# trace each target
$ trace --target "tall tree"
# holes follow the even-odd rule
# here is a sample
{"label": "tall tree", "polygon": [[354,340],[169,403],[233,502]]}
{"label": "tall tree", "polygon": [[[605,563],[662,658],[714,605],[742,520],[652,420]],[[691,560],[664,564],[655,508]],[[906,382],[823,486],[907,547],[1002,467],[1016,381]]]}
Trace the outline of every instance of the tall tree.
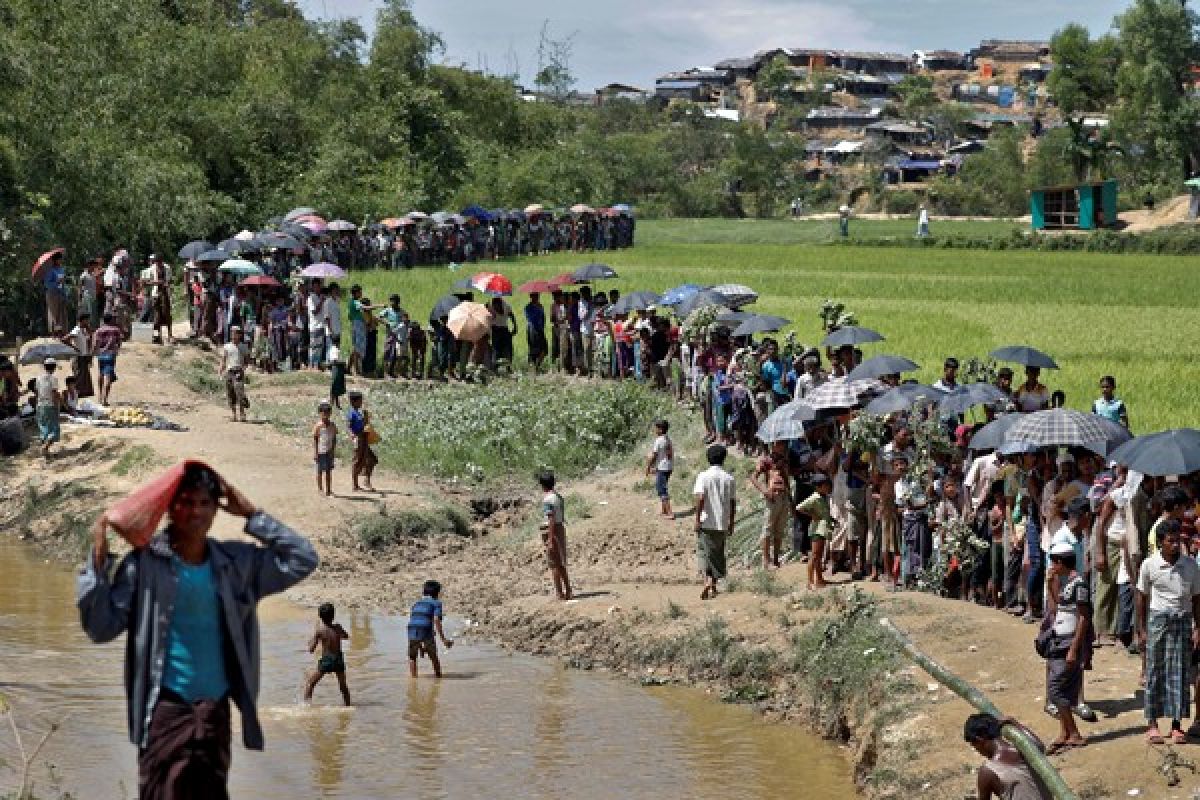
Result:
{"label": "tall tree", "polygon": [[1072,23],[1056,32],[1050,42],[1053,67],[1047,79],[1047,90],[1065,116],[1074,117],[1083,112],[1097,112],[1106,110],[1115,99],[1116,80],[1115,76],[1119,54],[1117,41],[1111,36],[1106,35],[1093,40],[1085,26]]}

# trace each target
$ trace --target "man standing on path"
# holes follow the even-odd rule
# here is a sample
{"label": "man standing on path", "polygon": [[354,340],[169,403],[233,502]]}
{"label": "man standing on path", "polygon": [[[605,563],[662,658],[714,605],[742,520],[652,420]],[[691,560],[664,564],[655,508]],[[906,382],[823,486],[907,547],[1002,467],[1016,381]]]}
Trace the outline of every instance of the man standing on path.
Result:
{"label": "man standing on path", "polygon": [[925,205],[920,205],[918,213],[918,221],[917,238],[928,238],[930,235],[929,220],[929,215]]}
{"label": "man standing on path", "polygon": [[[189,463],[167,505],[169,524],[143,547],[134,548],[112,571],[107,542],[108,515],[102,515],[95,525],[93,548],[77,581],[77,601],[83,629],[94,642],[105,644],[128,630],[125,673],[129,736],[139,751],[138,797],[142,800],[174,800],[186,797],[228,799],[227,780],[231,757],[230,700],[241,711],[244,746],[260,751],[265,743],[255,709],[260,671],[256,606],[262,597],[284,591],[314,571],[319,558],[309,541],[261,510],[204,464]],[[207,537],[218,510],[246,519],[244,531],[262,544],[211,539]]]}
{"label": "man standing on path", "polygon": [[62,265],[63,257],[62,252],[56,252],[51,257],[42,277],[47,313],[48,336],[60,337],[68,331],[67,319],[65,276],[65,271]]}
{"label": "man standing on path", "polygon": [[103,318],[103,325],[92,334],[92,351],[96,358],[100,380],[100,390],[98,398],[100,405],[107,407],[112,386],[117,379],[115,368],[116,362],[123,340],[122,331],[116,326],[114,314],[106,313]]}
{"label": "man standing on path", "polygon": [[524,308],[524,313],[526,324],[529,363],[534,367],[535,372],[541,372],[543,362],[547,354],[547,342],[545,330],[546,317],[545,308],[541,305],[539,293],[530,293],[529,301]]}
{"label": "man standing on path", "polygon": [[706,449],[706,457],[710,467],[697,476],[693,489],[694,503],[694,529],[697,535],[697,544],[699,568],[706,578],[701,600],[717,596],[717,581],[724,578],[727,570],[725,548],[727,538],[732,532],[736,514],[736,487],[734,478],[722,468],[728,454],[724,445],[712,444]]}
{"label": "man standing on path", "polygon": [[227,399],[230,406],[233,421],[246,421],[245,411],[249,404],[245,391],[245,368],[248,358],[248,348],[244,342],[242,328],[234,325],[231,329],[231,341],[223,346],[220,363],[218,369],[218,375],[224,379]]}
{"label": "man standing on path", "polygon": [[159,335],[160,330],[165,329],[165,337],[160,340],[168,344],[173,344],[171,292],[172,276],[170,267],[164,261],[161,256],[151,255],[150,259],[151,283],[151,299],[153,303],[153,318],[155,335]]}
{"label": "man standing on path", "polygon": [[1170,739],[1173,744],[1187,743],[1187,736],[1181,728],[1181,720],[1191,714],[1191,692],[1190,669],[1193,649],[1200,647],[1200,629],[1194,628],[1193,621],[1200,612],[1200,568],[1194,558],[1182,556],[1181,527],[1178,521],[1169,520],[1159,528],[1159,549],[1142,563],[1136,584],[1137,630],[1139,642],[1145,650],[1145,717],[1148,723],[1146,739],[1149,744],[1163,744],[1163,737],[1158,726],[1158,717],[1171,719]]}

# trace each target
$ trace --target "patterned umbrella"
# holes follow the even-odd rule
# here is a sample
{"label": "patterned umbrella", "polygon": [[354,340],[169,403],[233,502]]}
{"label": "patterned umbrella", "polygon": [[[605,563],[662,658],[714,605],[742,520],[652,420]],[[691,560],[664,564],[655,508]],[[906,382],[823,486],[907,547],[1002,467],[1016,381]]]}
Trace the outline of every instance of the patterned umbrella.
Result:
{"label": "patterned umbrella", "polygon": [[299,273],[304,277],[329,279],[330,278],[344,278],[348,275],[343,269],[336,265],[328,262],[318,262],[307,267]]}
{"label": "patterned umbrella", "polygon": [[866,360],[853,369],[847,377],[853,380],[878,378],[885,375],[898,374],[914,371],[921,368],[918,364],[904,357],[889,355],[879,355]]}
{"label": "patterned umbrella", "polygon": [[884,337],[876,331],[866,328],[855,326],[845,326],[827,335],[820,344],[826,347],[836,347],[881,341],[884,341]]}
{"label": "patterned umbrella", "polygon": [[666,306],[674,306],[688,299],[704,288],[696,284],[688,283],[666,290],[662,295],[660,304]]}
{"label": "patterned umbrella", "polygon": [[617,302],[610,307],[611,313],[622,313],[626,314],[656,306],[661,302],[661,298],[657,293],[646,291],[636,291],[620,297]]}
{"label": "patterned umbrella", "polygon": [[819,411],[833,409],[850,409],[862,405],[864,399],[870,395],[880,393],[884,387],[878,381],[852,381],[844,379],[834,379],[828,381],[815,389],[804,398],[804,402]]}
{"label": "patterned umbrella", "polygon": [[1083,446],[1088,449],[1107,459],[1118,447],[1133,439],[1132,434],[1123,426],[1105,418],[1097,416],[1101,426],[1105,429],[1106,437],[1104,441],[1090,443]]}
{"label": "patterned umbrella", "polygon": [[618,277],[617,272],[607,265],[596,263],[590,263],[574,271],[572,274],[576,281],[588,281],[610,279]]}
{"label": "patterned umbrella", "polygon": [[460,341],[476,342],[490,333],[492,318],[491,312],[482,304],[470,302],[462,302],[450,311],[447,324],[452,334]]}
{"label": "patterned umbrella", "polygon": [[1047,369],[1059,369],[1058,365],[1051,356],[1028,346],[1009,346],[996,349],[989,353],[989,357],[998,361],[1010,362],[1023,365]]}
{"label": "patterned umbrella", "polygon": [[322,218],[316,215],[308,215],[299,217],[292,220],[298,225],[314,234],[320,235],[324,233],[328,230],[328,223]]}
{"label": "patterned umbrella", "polygon": [[259,266],[251,262],[241,259],[234,259],[226,260],[219,268],[219,271],[237,276],[250,276],[261,275],[262,271]]}
{"label": "patterned umbrella", "polygon": [[1009,430],[1004,441],[1027,441],[1043,446],[1083,446],[1105,442],[1110,433],[1101,423],[1102,418],[1090,413],[1060,408],[1024,414]]}
{"label": "patterned umbrella", "polygon": [[757,431],[757,438],[766,443],[797,439],[805,437],[804,422],[788,413],[780,413],[787,411],[787,404],[779,408],[765,419]]}
{"label": "patterned umbrella", "polygon": [[482,272],[475,275],[470,282],[472,287],[492,297],[511,296],[513,292],[513,286],[511,280],[499,273]]}
{"label": "patterned umbrella", "polygon": [[726,305],[732,308],[737,308],[741,306],[754,303],[758,298],[759,294],[747,286],[735,284],[723,284],[712,287],[710,291],[723,296],[727,299]]}
{"label": "patterned umbrella", "polygon": [[204,240],[195,240],[187,244],[180,249],[178,253],[179,258],[185,260],[194,260],[199,256],[215,248],[212,244]]}
{"label": "patterned umbrella", "polygon": [[[936,405],[940,399],[944,397],[943,393],[929,386],[920,384],[904,384],[889,390],[881,396],[870,401],[867,405],[865,410],[870,414],[883,415],[910,410],[921,401],[931,405]],[[853,371],[848,378],[853,379]]]}
{"label": "patterned umbrella", "polygon": [[1118,447],[1110,454],[1110,458],[1148,476],[1185,475],[1200,470],[1200,430],[1184,427],[1136,437]]}

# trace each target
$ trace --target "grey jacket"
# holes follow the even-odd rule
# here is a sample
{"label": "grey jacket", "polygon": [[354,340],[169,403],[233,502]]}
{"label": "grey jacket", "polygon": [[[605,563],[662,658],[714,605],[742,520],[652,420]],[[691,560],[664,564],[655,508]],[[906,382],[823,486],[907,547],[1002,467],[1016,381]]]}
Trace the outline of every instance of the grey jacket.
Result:
{"label": "grey jacket", "polygon": [[[158,699],[163,676],[168,633],[178,583],[166,531],[157,533],[148,545],[125,556],[110,577],[110,562],[98,571],[90,554],[77,580],[77,602],[84,631],[97,643],[109,642],[128,630],[125,670],[128,724],[131,741],[140,748],[146,747],[150,720]],[[267,514],[260,511],[247,520],[244,531],[259,540],[264,547],[245,542],[210,539],[208,550],[223,615],[230,697],[242,713],[244,745],[260,751],[265,745],[255,706],[259,688],[259,632],[255,607],[261,598],[293,586],[315,569],[319,559],[313,546],[299,534]]]}

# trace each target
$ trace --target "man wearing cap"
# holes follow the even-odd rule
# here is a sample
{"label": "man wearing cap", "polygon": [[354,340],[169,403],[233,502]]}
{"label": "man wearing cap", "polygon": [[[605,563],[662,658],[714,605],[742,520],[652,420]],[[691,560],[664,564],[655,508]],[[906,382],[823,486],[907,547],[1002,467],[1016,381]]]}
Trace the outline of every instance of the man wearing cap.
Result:
{"label": "man wearing cap", "polygon": [[943,376],[936,382],[932,386],[932,388],[948,393],[958,388],[957,376],[957,372],[959,368],[959,363],[955,357],[949,357],[945,359],[943,366]]}
{"label": "man wearing cap", "polygon": [[248,359],[248,349],[243,340],[242,327],[234,326],[230,329],[231,341],[223,346],[217,374],[225,380],[226,394],[230,407],[233,421],[246,421],[245,409],[249,406],[244,383],[245,369]]}
{"label": "man wearing cap", "polygon": [[[1048,550],[1052,554],[1057,551],[1062,554],[1064,546],[1070,546],[1073,555],[1072,564],[1076,574],[1088,589],[1088,632],[1084,649],[1081,653],[1081,663],[1084,668],[1090,668],[1094,627],[1092,620],[1092,603],[1086,557],[1087,541],[1090,536],[1093,518],[1090,502],[1086,496],[1081,494],[1074,497],[1065,505],[1065,522],[1052,536]],[[1073,713],[1088,722],[1097,722],[1097,714],[1083,701],[1083,681],[1081,672],[1076,703]],[[1062,587],[1061,574],[1056,575],[1051,569],[1049,597],[1056,597],[1056,587]],[[1048,694],[1047,712],[1050,713],[1050,699]]]}
{"label": "man wearing cap", "polygon": [[1079,731],[1072,711],[1082,700],[1083,670],[1090,659],[1091,623],[1091,593],[1086,580],[1076,571],[1075,547],[1068,541],[1058,541],[1049,552],[1051,584],[1060,589],[1051,595],[1052,613],[1047,615],[1038,639],[1047,638],[1047,648],[1043,654],[1047,661],[1046,680],[1047,712],[1053,714],[1060,721],[1060,735],[1049,747],[1048,754],[1054,754],[1070,748],[1084,746],[1088,743]]}
{"label": "man wearing cap", "polygon": [[1181,543],[1181,526],[1177,520],[1168,520],[1159,529],[1159,550],[1144,560],[1138,573],[1136,603],[1137,637],[1146,654],[1145,669],[1145,715],[1148,725],[1146,740],[1152,744],[1164,743],[1158,724],[1158,717],[1171,719],[1170,739],[1173,744],[1187,743],[1187,736],[1181,728],[1181,720],[1191,715],[1191,692],[1190,669],[1193,649],[1200,647],[1200,630],[1194,627],[1194,619],[1200,612],[1200,567],[1194,559],[1183,555]]}
{"label": "man wearing cap", "polygon": [[58,367],[55,358],[46,358],[43,362],[44,372],[35,379],[35,389],[37,401],[36,410],[36,418],[44,455],[48,456],[52,444],[58,442],[61,436],[59,417],[61,405],[61,397],[57,378],[54,373]]}

